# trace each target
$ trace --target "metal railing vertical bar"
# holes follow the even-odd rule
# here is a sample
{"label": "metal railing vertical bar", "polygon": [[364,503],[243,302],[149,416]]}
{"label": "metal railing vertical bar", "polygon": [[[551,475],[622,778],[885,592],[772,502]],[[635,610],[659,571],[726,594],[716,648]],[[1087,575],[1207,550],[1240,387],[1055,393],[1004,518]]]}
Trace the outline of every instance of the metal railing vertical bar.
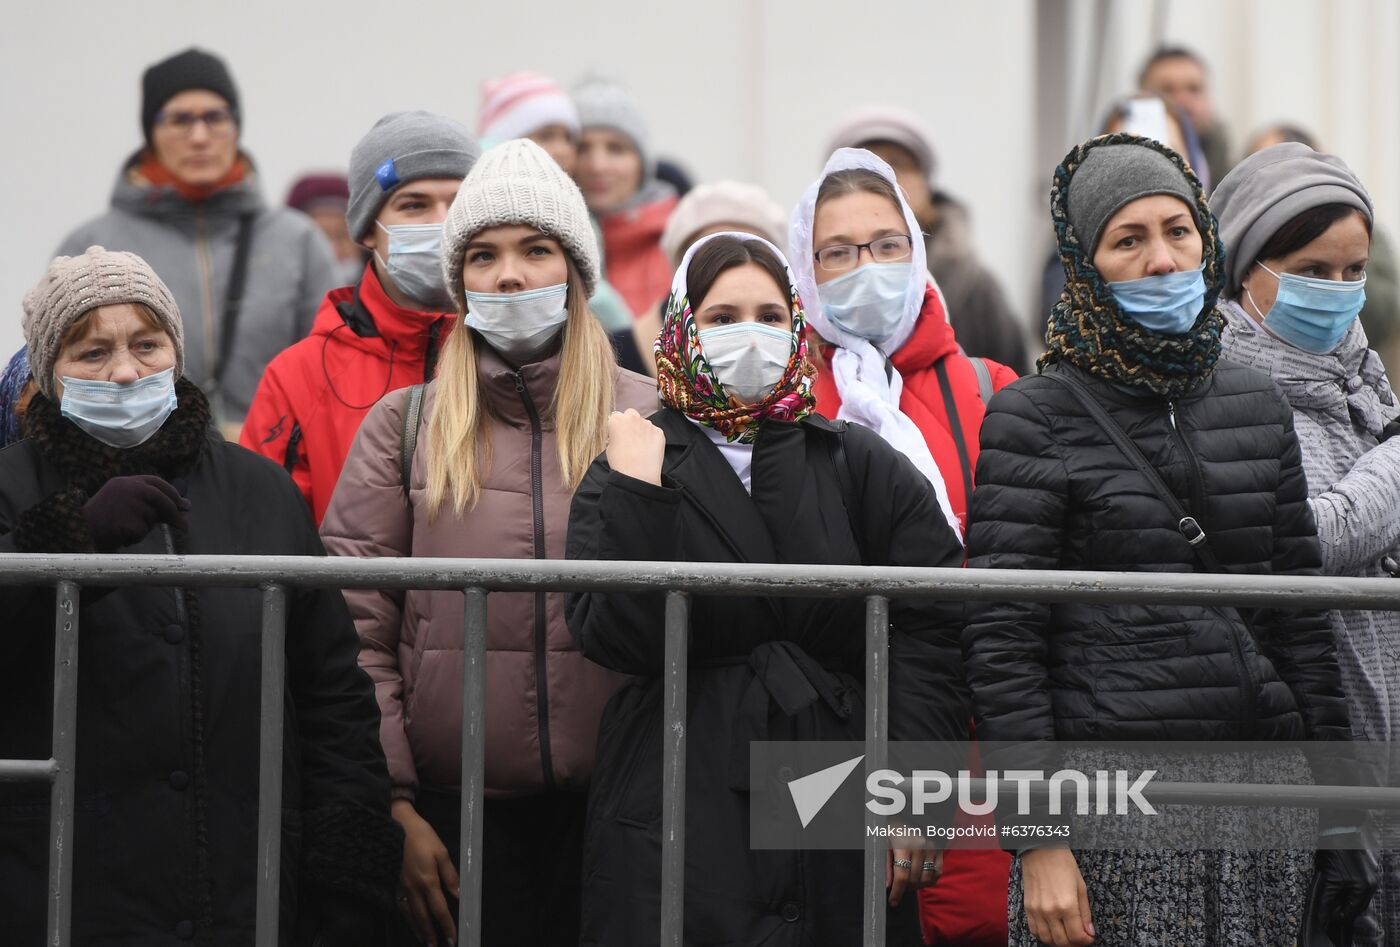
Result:
{"label": "metal railing vertical bar", "polygon": [[461,789],[462,793],[462,814],[460,830],[458,930],[457,943],[463,947],[480,947],[482,935],[481,929],[483,868],[482,851],[484,816],[485,766],[487,590],[471,586],[464,590],[463,652],[464,656]]}
{"label": "metal railing vertical bar", "polygon": [[259,773],[259,801],[257,831],[258,859],[255,924],[255,943],[260,947],[276,947],[279,941],[281,862],[281,822],[284,730],[286,587],[270,583],[262,586]]}
{"label": "metal railing vertical bar", "polygon": [[684,925],[687,697],[689,622],[689,597],[685,592],[671,591],[666,595],[665,628],[664,733],[661,898],[660,947],[682,947]]}
{"label": "metal railing vertical bar", "polygon": [[72,907],[72,884],[75,832],[75,777],[78,692],[79,588],[74,581],[59,581],[56,587],[55,622],[55,673],[53,703],[52,750],[54,769],[50,792],[49,892],[47,941],[50,947],[65,947],[70,942]]}
{"label": "metal railing vertical bar", "polygon": [[[871,595],[866,598],[866,666],[865,775],[886,766],[888,730],[889,646],[889,600],[883,596]],[[864,942],[865,947],[884,947],[886,931],[886,899],[885,878],[887,851],[885,840],[868,831],[865,846],[864,888],[866,912]],[[867,811],[867,820],[879,819]]]}

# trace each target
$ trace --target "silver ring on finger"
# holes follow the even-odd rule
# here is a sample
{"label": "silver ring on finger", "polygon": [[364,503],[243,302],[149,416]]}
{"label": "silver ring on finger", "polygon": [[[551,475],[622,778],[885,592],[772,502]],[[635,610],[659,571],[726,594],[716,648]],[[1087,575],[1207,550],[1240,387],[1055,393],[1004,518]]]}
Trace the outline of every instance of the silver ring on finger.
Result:
{"label": "silver ring on finger", "polygon": [[926,872],[933,872],[937,873],[939,870],[935,862],[924,862],[922,865],[922,870]]}
{"label": "silver ring on finger", "polygon": [[908,869],[912,868],[912,860],[908,859],[894,859],[893,863],[894,867],[901,869]]}

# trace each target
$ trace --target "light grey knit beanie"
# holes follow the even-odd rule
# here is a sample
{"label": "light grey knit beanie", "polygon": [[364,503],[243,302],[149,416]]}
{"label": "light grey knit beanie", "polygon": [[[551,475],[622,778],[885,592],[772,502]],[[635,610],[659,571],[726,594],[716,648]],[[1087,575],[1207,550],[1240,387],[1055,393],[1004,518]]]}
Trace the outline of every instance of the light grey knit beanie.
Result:
{"label": "light grey knit beanie", "polygon": [[23,326],[32,376],[43,394],[53,400],[57,399],[54,370],[63,338],[76,321],[86,313],[101,306],[125,304],[141,304],[147,307],[174,342],[176,357],[175,378],[182,377],[184,367],[184,345],[182,321],[175,298],[150,266],[141,257],[129,252],[108,251],[100,246],[91,246],[82,255],[55,257],[42,278],[25,296],[23,302]]}
{"label": "light grey knit beanie", "polygon": [[654,176],[653,156],[650,151],[650,137],[646,122],[632,95],[619,83],[610,79],[595,76],[584,79],[574,86],[572,94],[579,116],[581,128],[600,127],[615,129],[630,138],[640,155],[644,180]]}
{"label": "light grey knit beanie", "polygon": [[557,239],[570,255],[584,282],[585,296],[593,296],[600,276],[599,250],[590,215],[578,186],[539,145],[528,139],[511,139],[487,150],[464,179],[443,225],[442,263],[446,285],[461,314],[466,310],[462,281],[463,259],[467,242],[484,229],[504,225],[527,225]]}
{"label": "light grey knit beanie", "polygon": [[441,115],[419,110],[390,113],[382,117],[354,147],[351,154],[348,177],[350,195],[346,215],[350,236],[357,241],[367,232],[394,190],[411,181],[432,178],[462,179],[481,155],[481,146],[463,124]]}

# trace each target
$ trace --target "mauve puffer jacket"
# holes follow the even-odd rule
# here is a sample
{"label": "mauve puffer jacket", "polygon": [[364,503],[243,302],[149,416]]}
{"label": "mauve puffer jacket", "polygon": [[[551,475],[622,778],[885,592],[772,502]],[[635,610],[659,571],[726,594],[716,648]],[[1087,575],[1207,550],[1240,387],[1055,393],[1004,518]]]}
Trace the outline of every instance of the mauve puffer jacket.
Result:
{"label": "mauve puffer jacket", "polygon": [[[402,419],[408,391],[393,392],[369,412],[349,453],[320,531],[330,555],[498,558],[563,558],[572,491],[561,479],[551,408],[559,367],[558,355],[515,371],[486,345],[477,345],[479,378],[489,409],[492,459],[477,506],[458,520],[447,503],[435,521],[428,521],[426,486],[427,433],[435,401],[436,383],[427,386],[412,470],[411,509],[404,502],[400,470]],[[491,796],[524,795],[559,789],[582,791],[590,778],[601,711],[621,678],[582,657],[565,626],[562,593],[497,593],[489,596],[487,643],[486,791]],[[419,785],[454,789],[460,787],[464,598],[456,591],[387,592],[356,590],[345,593],[362,642],[361,664],[374,680],[382,717],[381,736],[396,797],[411,798]],[[615,405],[651,414],[659,406],[653,380],[618,368]]]}
{"label": "mauve puffer jacket", "polygon": [[[1322,611],[1252,611],[1253,636],[1235,609],[1201,605],[1099,604],[971,603],[963,641],[980,738],[995,741],[1074,740],[1346,740],[1348,720],[1328,617]],[[1029,375],[994,396],[983,425],[968,539],[970,567],[1165,572],[1203,572],[1163,500],[1066,388],[1046,377]],[[1213,550],[1230,573],[1318,575],[1321,556],[1290,409],[1266,374],[1222,361],[1199,388],[1174,402],[1125,391],[1066,366],[1051,365],[1046,372],[1069,372],[1089,386],[1208,534]]]}

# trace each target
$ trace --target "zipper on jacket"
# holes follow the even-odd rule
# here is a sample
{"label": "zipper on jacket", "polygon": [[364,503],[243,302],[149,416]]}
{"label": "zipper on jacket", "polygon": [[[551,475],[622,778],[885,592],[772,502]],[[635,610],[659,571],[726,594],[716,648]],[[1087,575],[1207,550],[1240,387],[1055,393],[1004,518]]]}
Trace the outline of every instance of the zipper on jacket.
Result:
{"label": "zipper on jacket", "polygon": [[[548,706],[546,592],[536,591],[534,606],[534,624],[537,706],[541,759],[545,788],[552,792],[556,789],[551,754]],[[542,429],[538,412],[526,386],[522,371],[516,370],[514,377],[516,390],[527,412],[531,429],[531,487],[533,518],[534,558],[546,559],[543,501],[542,446]]]}
{"label": "zipper on jacket", "polygon": [[[213,282],[213,269],[206,215],[203,209],[195,209],[195,246],[200,284],[200,295],[203,314],[205,369],[208,378],[213,379],[217,362],[223,353],[214,351],[217,335],[215,320]],[[197,384],[206,385],[206,380],[198,380]]]}
{"label": "zipper on jacket", "polygon": [[423,380],[425,384],[432,381],[438,356],[439,337],[443,320],[437,320],[430,325],[428,333],[428,340],[424,358],[424,369]]}
{"label": "zipper on jacket", "polygon": [[[1175,401],[1168,401],[1168,416],[1174,440],[1186,461],[1190,494],[1189,511],[1204,530],[1205,504],[1204,480],[1197,455],[1190,447],[1179,427]],[[1252,738],[1257,718],[1258,684],[1249,668],[1247,659],[1236,629],[1232,622],[1229,635],[1231,650],[1244,693],[1244,702],[1241,719],[1242,731],[1241,738],[1246,739]],[[1242,612],[1235,610],[1241,622],[1248,622]]]}

